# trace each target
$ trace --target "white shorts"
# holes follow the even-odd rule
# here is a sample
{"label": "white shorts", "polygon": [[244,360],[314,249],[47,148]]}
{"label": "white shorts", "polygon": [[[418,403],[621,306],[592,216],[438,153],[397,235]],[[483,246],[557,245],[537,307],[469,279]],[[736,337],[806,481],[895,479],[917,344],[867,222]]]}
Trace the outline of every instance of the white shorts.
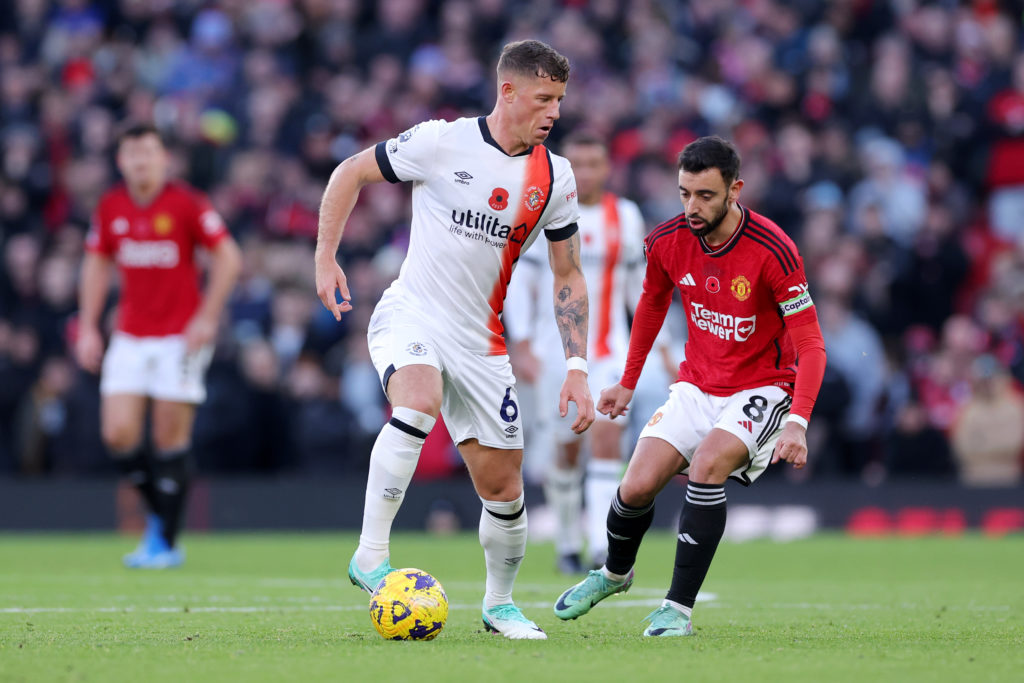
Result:
{"label": "white shorts", "polygon": [[180,335],[157,337],[135,337],[119,332],[114,332],[103,360],[100,389],[101,395],[125,394],[146,396],[160,400],[197,404],[202,403],[206,396],[204,377],[213,355],[213,346],[209,345],[193,353],[187,353],[184,336]]}
{"label": "white shorts", "polygon": [[[571,427],[577,416],[577,407],[570,402],[567,416],[563,418],[558,413],[560,391],[566,376],[565,363],[560,361],[546,362],[539,381],[540,387],[537,399],[542,403],[537,410],[539,429],[551,429],[551,437],[559,446],[583,439],[586,433],[579,435],[572,431]],[[588,363],[588,384],[595,407],[603,389],[619,382],[625,363],[624,359],[611,357]],[[611,418],[595,411],[596,421],[606,421],[611,422]],[[626,420],[620,419],[613,423],[625,427]]]}
{"label": "white shorts", "polygon": [[[705,393],[693,384],[678,382],[671,385],[669,399],[656,411],[640,434],[640,438],[657,437],[671,444],[689,463],[698,446],[714,428],[725,430],[740,439],[748,448],[749,462],[729,476],[747,486],[751,483],[767,468],[791,405],[792,399],[781,387],[769,386],[741,391],[730,396],[720,397]],[[680,473],[688,473],[688,465]]]}
{"label": "white shorts", "polygon": [[367,335],[371,359],[385,389],[392,373],[406,365],[423,364],[435,367],[442,373],[443,387],[441,411],[447,428],[454,442],[458,444],[469,439],[477,439],[481,445],[502,449],[523,449],[523,431],[514,376],[507,355],[486,355],[469,352],[448,336],[430,328],[412,315],[404,314],[399,305],[383,302],[377,305],[369,324]]}

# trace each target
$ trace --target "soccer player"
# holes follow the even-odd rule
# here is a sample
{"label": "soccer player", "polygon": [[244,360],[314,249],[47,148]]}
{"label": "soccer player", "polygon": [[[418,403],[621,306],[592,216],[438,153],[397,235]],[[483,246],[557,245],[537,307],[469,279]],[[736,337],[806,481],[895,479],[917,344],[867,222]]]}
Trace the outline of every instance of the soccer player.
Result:
{"label": "soccer player", "polygon": [[749,486],[771,462],[786,461],[801,469],[807,458],[805,432],[825,369],[824,345],[800,258],[792,241],[776,224],[738,203],[743,181],[739,178],[740,158],[732,145],[719,137],[703,137],[688,145],[679,156],[679,191],[685,211],[654,229],[644,241],[647,265],[644,289],[635,314],[625,371],[620,382],[602,391],[597,410],[614,418],[625,414],[643,364],[669,307],[673,289],[679,290],[687,316],[688,335],[685,357],[665,404],[656,411],[645,426],[607,517],[609,548],[606,565],[560,595],[554,613],[562,619],[576,619],[609,595],[628,590],[639,545],[652,520],[655,495],[679,472],[690,476],[680,517],[672,584],[662,605],[649,616],[644,636],[686,636],[692,632],[691,612],[724,530],[726,518],[725,482],[729,477]]}
{"label": "soccer player", "polygon": [[[168,180],[169,155],[155,127],[137,124],[127,129],[118,140],[116,162],[124,181],[109,191],[99,201],[87,239],[87,252],[82,266],[76,356],[81,366],[89,372],[101,372],[101,437],[124,475],[138,489],[149,511],[145,533],[137,549],[123,558],[127,567],[156,569],[179,566],[185,557],[177,541],[190,480],[190,442],[196,406],[205,399],[204,374],[209,363],[221,313],[241,267],[241,252],[205,196],[184,183]],[[120,301],[116,327],[105,355],[100,323],[115,263],[120,274]],[[205,291],[201,296],[194,254],[196,247],[208,249],[211,258]],[[149,446],[144,434],[148,411],[150,420]]]}
{"label": "soccer player", "polygon": [[542,146],[557,119],[569,74],[568,60],[538,40],[506,44],[497,63],[497,104],[487,117],[424,122],[343,162],[332,175],[323,197],[315,261],[317,294],[337,319],[352,308],[346,277],[335,258],[343,230],[362,185],[382,181],[413,181],[413,214],[408,254],[399,276],[378,302],[368,328],[369,351],[393,410],[372,449],[359,546],[349,564],[349,580],[370,593],[389,571],[389,531],[414,471],[424,441],[441,411],[483,504],[479,532],[487,569],[482,619],[486,628],[510,638],[545,639],[546,635],[515,606],[510,593],[525,551],[527,525],[521,471],[523,435],[515,382],[506,351],[501,318],[508,283],[519,256],[544,232],[554,279],[554,304],[568,371],[560,395],[560,413],[567,414],[569,400],[577,403],[574,431],[583,432],[595,418],[586,376],[588,305],[586,283],[580,265],[575,181],[568,163]]}
{"label": "soccer player", "polygon": [[[513,366],[536,368],[540,413],[527,437],[528,457],[547,458],[544,486],[545,498],[554,510],[557,528],[555,538],[559,569],[566,573],[582,573],[583,530],[581,516],[584,493],[588,512],[585,531],[591,568],[603,565],[607,548],[604,518],[616,490],[622,471],[621,441],[626,424],[600,415],[587,433],[590,456],[586,463],[585,486],[581,448],[584,437],[572,431],[568,419],[557,416],[554,408],[563,374],[563,361],[552,354],[559,349],[559,332],[546,306],[536,305],[553,287],[546,261],[533,252],[522,257],[510,287],[505,315],[507,331],[513,344]],[[643,275],[642,240],[644,233],[643,217],[635,203],[605,190],[611,169],[607,147],[599,138],[586,134],[573,134],[562,146],[576,179],[580,209],[579,227],[581,246],[580,258],[588,287],[588,299],[595,304],[588,338],[589,384],[594,394],[619,380],[628,344],[627,308],[634,309],[640,294]]]}

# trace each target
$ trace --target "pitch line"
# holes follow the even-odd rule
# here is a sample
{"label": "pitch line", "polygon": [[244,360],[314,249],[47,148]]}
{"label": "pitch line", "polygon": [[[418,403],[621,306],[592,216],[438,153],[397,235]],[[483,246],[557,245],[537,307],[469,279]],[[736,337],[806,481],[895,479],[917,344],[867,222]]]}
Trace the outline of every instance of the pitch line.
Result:
{"label": "pitch line", "polygon": [[[195,606],[169,606],[137,607],[133,606],[80,608],[72,607],[12,607],[0,608],[0,614],[74,613],[261,613],[298,612],[350,612],[365,611],[369,608],[364,605],[297,605]],[[648,600],[616,600],[605,602],[602,607],[618,608],[647,607],[660,605],[661,600],[646,599]],[[519,602],[516,604],[525,609],[551,609],[553,602]],[[448,610],[480,610],[480,603],[451,603]]]}
{"label": "pitch line", "polygon": [[[71,607],[0,607],[0,614],[93,613],[143,613],[166,614],[203,613],[253,613],[356,612],[368,610],[365,605],[253,605],[239,606],[181,605],[144,607],[130,606]],[[907,609],[919,609],[930,608],[924,605],[795,603],[751,604],[745,607],[766,607],[774,609],[813,610],[885,610],[897,607]],[[601,610],[659,606],[661,599],[636,599],[614,598],[602,603]],[[968,605],[952,607],[953,611],[984,612],[1007,612],[1011,610],[1010,605]],[[700,593],[697,601],[705,603],[705,607],[727,607],[713,594]],[[524,609],[551,609],[552,602],[517,602]],[[449,610],[480,610],[480,604],[474,603],[450,603]]]}

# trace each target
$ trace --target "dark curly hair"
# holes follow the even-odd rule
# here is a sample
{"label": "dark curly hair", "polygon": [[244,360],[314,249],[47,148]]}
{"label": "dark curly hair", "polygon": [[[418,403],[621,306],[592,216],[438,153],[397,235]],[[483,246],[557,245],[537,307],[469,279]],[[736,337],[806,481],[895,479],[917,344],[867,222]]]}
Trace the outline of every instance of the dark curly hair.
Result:
{"label": "dark curly hair", "polygon": [[711,168],[718,168],[727,187],[731,185],[739,176],[740,164],[740,157],[734,145],[730,142],[718,136],[706,136],[693,141],[685,147],[679,155],[679,168],[688,173],[699,173]]}

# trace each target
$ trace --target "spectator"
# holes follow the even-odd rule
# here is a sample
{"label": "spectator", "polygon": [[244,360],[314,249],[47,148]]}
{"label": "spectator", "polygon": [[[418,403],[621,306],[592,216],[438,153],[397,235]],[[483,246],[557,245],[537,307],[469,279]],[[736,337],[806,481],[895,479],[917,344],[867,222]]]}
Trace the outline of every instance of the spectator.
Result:
{"label": "spectator", "polygon": [[899,411],[892,431],[886,440],[884,465],[887,475],[899,478],[949,478],[956,472],[950,446],[944,434],[929,424],[927,413],[919,403],[912,401],[902,407]]}
{"label": "spectator", "polygon": [[961,481],[972,486],[1012,486],[1020,483],[1022,471],[1021,455],[1024,450],[1024,400],[1006,373],[993,356],[985,355],[978,358],[971,366],[971,393],[952,427],[952,442],[959,468]]}
{"label": "spectator", "polygon": [[[493,0],[330,0],[179,3],[75,0],[23,0],[0,15],[0,317],[0,468],[15,469],[11,440],[15,414],[51,357],[62,356],[74,320],[67,306],[68,274],[81,261],[81,237],[99,193],[114,180],[110,145],[120,121],[155,122],[173,143],[177,173],[207,192],[246,248],[247,271],[232,301],[228,345],[211,372],[211,394],[222,391],[221,413],[200,415],[211,452],[244,440],[247,403],[230,404],[235,391],[265,406],[296,403],[291,368],[308,357],[330,359],[325,389],[298,402],[325,409],[340,380],[348,431],[333,434],[359,452],[360,421],[384,408],[375,384],[372,400],[360,400],[366,320],[379,293],[393,277],[408,242],[409,217],[401,186],[381,185],[363,193],[347,229],[341,257],[351,265],[356,310],[342,327],[309,312],[313,296],[308,269],[318,196],[336,164],[355,152],[428,118],[452,118],[482,108],[497,52],[505,41],[528,36],[546,40],[572,60],[573,80],[556,131],[592,130],[612,143],[612,189],[637,201],[651,226],[677,212],[676,154],[688,141],[710,132],[736,139],[744,158],[745,202],[773,217],[798,241],[814,291],[844,282],[834,299],[833,359],[850,358],[829,370],[852,395],[839,435],[848,454],[852,438],[879,445],[917,433],[918,416],[903,400],[882,410],[887,365],[863,360],[928,335],[936,339],[947,326],[981,325],[977,346],[967,354],[944,343],[921,344],[891,368],[925,410],[926,426],[948,436],[953,417],[971,393],[971,379],[963,370],[984,350],[1024,381],[1024,250],[1019,217],[1024,185],[1024,61],[1018,3],[938,3],[628,2],[510,3]],[[84,418],[93,388],[79,376],[68,393],[68,426],[83,450],[58,467],[103,472],[94,422]],[[300,466],[291,449],[271,464],[266,453],[247,446],[216,466],[234,470]],[[859,446],[856,459],[843,467],[857,472],[865,456]],[[860,348],[839,331],[848,329],[868,345]]]}

